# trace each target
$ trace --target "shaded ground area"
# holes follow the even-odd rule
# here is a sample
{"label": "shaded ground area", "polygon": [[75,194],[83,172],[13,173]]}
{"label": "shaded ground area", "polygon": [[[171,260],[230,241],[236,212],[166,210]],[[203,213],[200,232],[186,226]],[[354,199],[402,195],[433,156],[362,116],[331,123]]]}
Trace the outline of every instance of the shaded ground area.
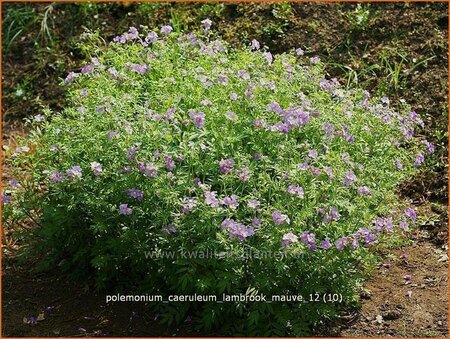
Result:
{"label": "shaded ground area", "polygon": [[[11,261],[6,261],[3,279],[3,336],[7,337],[110,336],[177,336],[199,335],[189,321],[178,327],[168,327],[160,323],[157,315],[147,312],[144,303],[105,303],[105,293],[97,293],[91,290],[89,282],[76,283],[54,271],[46,273],[30,273],[28,267],[16,265]],[[350,310],[333,323],[318,329],[317,336],[382,337],[390,336],[399,337],[447,337],[448,333],[447,307],[448,303],[447,287],[448,283],[447,268],[448,260],[445,248],[438,248],[430,243],[426,232],[418,232],[413,245],[397,249],[394,253],[386,254],[384,262],[374,273],[361,294],[362,306],[360,310]],[[34,324],[26,324],[30,317],[38,318],[40,314],[43,319]],[[412,292],[410,297],[406,294]]]}
{"label": "shaded ground area", "polygon": [[[21,118],[37,114],[45,106],[59,111],[65,103],[60,81],[71,70],[78,70],[82,62],[88,57],[79,43],[83,29],[98,30],[107,40],[131,26],[147,25],[151,27],[168,23],[186,30],[199,27],[199,22],[208,16],[214,23],[214,27],[233,46],[248,45],[254,37],[275,52],[280,53],[298,47],[304,48],[306,57],[318,55],[326,64],[329,76],[336,76],[342,84],[359,85],[374,93],[387,95],[393,104],[404,98],[424,117],[426,127],[422,134],[436,145],[436,152],[429,164],[413,179],[398,189],[401,196],[412,201],[418,207],[420,228],[412,235],[411,244],[385,256],[384,264],[391,263],[391,268],[382,267],[374,272],[361,295],[362,305],[361,310],[351,310],[317,335],[346,336],[370,336],[447,337],[447,236],[447,163],[448,3],[375,3],[371,4],[269,3],[238,3],[225,5],[220,3],[136,4],[72,4],[42,3],[37,4],[3,4],[3,103],[3,145],[14,145],[14,137],[24,133]],[[138,336],[195,334],[192,323],[186,323],[179,329],[168,329],[157,321],[154,314],[146,314],[144,304],[125,304],[105,305],[105,298],[91,290],[89,282],[81,284],[72,282],[55,269],[46,273],[36,273],[31,259],[24,263],[16,259],[17,251],[25,244],[13,234],[27,225],[17,225],[3,230],[3,336]],[[41,312],[45,319],[34,325],[24,323],[24,317],[38,317]],[[3,181],[8,177],[8,169],[3,168]],[[406,284],[405,275],[412,275],[411,283]],[[404,294],[412,290],[411,298]]]}

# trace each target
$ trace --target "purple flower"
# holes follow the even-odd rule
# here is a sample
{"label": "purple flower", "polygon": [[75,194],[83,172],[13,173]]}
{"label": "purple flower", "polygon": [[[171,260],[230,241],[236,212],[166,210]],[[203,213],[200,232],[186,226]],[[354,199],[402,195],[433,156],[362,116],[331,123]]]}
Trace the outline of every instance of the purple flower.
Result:
{"label": "purple flower", "polygon": [[205,124],[205,114],[202,112],[197,112],[193,110],[190,110],[189,112],[189,116],[197,128],[203,128]]}
{"label": "purple flower", "polygon": [[308,163],[304,162],[304,163],[297,164],[299,165],[297,166],[299,170],[308,170],[309,168],[309,167]]}
{"label": "purple flower", "polygon": [[403,166],[400,160],[398,159],[396,159],[394,163],[395,163],[395,165],[398,170],[402,170],[403,168]]}
{"label": "purple flower", "polygon": [[251,176],[250,173],[250,169],[248,167],[244,167],[236,172],[238,176],[240,181],[245,182],[249,181]]}
{"label": "purple flower", "polygon": [[139,75],[144,75],[148,70],[148,65],[144,63],[145,64],[138,64],[128,63],[127,66],[131,70],[136,73],[141,74]]}
{"label": "purple flower", "polygon": [[9,194],[4,193],[6,192],[2,192],[2,204],[5,205],[10,204],[12,199],[12,196]]}
{"label": "purple flower", "polygon": [[413,221],[415,221],[417,217],[416,213],[414,209],[410,207],[409,207],[404,210],[404,215],[411,219]]}
{"label": "purple flower", "polygon": [[410,298],[412,297],[412,293],[414,293],[410,290],[409,290],[404,294]]}
{"label": "purple flower", "polygon": [[244,92],[246,96],[250,99],[253,99],[254,95],[253,93],[254,87],[253,85],[249,85],[245,91],[246,92]]}
{"label": "purple flower", "polygon": [[256,119],[253,124],[254,127],[257,128],[262,128],[266,126],[266,124],[265,120],[261,119]]}
{"label": "purple flower", "polygon": [[138,169],[140,173],[144,174],[144,176],[149,177],[156,177],[158,172],[158,171],[155,165],[151,162],[144,164],[140,162],[138,165]]}
{"label": "purple flower", "polygon": [[127,195],[134,198],[139,201],[142,201],[144,197],[144,192],[136,188],[131,188],[126,191]]}
{"label": "purple flower", "polygon": [[14,178],[10,180],[9,181],[8,183],[11,188],[16,188],[20,187],[20,185],[17,180],[17,179]]}
{"label": "purple flower", "polygon": [[424,161],[424,156],[423,154],[419,152],[417,155],[416,159],[415,160],[414,165],[415,167],[419,167]]}
{"label": "purple flower", "polygon": [[255,39],[253,39],[251,43],[251,49],[254,50],[259,50],[260,48],[260,43]]}
{"label": "purple flower", "polygon": [[173,234],[177,233],[177,230],[173,224],[168,224],[166,227],[167,231],[171,234]]}
{"label": "purple flower", "polygon": [[290,220],[288,216],[284,214],[283,214],[279,211],[277,210],[272,213],[272,218],[274,222],[276,225],[280,225],[284,223],[290,224]]}
{"label": "purple flower", "polygon": [[343,180],[343,183],[347,186],[349,186],[353,184],[357,179],[356,175],[351,171],[347,172]]}
{"label": "purple flower", "polygon": [[227,84],[228,82],[228,77],[224,74],[220,74],[217,78],[217,82],[220,84]]}
{"label": "purple flower", "polygon": [[315,234],[313,233],[309,233],[308,231],[304,231],[300,236],[301,242],[308,246],[309,249],[314,251],[317,247],[316,246],[316,241]]}
{"label": "purple flower", "polygon": [[117,79],[119,74],[116,68],[115,67],[111,67],[108,69],[108,73],[115,79]]}
{"label": "purple flower", "polygon": [[237,200],[239,197],[236,195],[230,195],[232,196],[228,196],[221,200],[222,204],[234,210],[238,208],[239,204]]}
{"label": "purple flower", "polygon": [[325,173],[329,176],[330,179],[334,178],[334,175],[332,169],[329,167],[324,167],[323,169]]}
{"label": "purple flower", "polygon": [[252,199],[248,201],[247,206],[248,207],[252,209],[257,209],[260,205],[261,203],[256,199]]}
{"label": "purple flower", "polygon": [[224,230],[228,230],[235,222],[234,220],[230,218],[226,218],[226,220],[225,218],[221,224],[222,229]]}
{"label": "purple flower", "polygon": [[335,243],[336,248],[339,250],[343,250],[346,245],[348,245],[348,241],[349,242],[347,237],[341,237],[343,238],[338,238]]}
{"label": "purple flower", "polygon": [[175,161],[173,159],[171,155],[169,155],[165,157],[165,166],[169,171],[173,171],[176,167]]}
{"label": "purple flower", "polygon": [[173,28],[169,25],[164,25],[163,27],[162,25],[160,32],[165,35],[166,35],[170,34],[173,30]]}
{"label": "purple flower", "polygon": [[409,229],[409,225],[407,221],[406,220],[402,220],[401,222],[400,220],[399,227],[399,228],[405,231],[407,231]]}
{"label": "purple flower", "polygon": [[409,274],[404,276],[404,280],[406,281],[406,284],[411,283],[412,279],[412,275]]}
{"label": "purple flower", "polygon": [[318,156],[318,152],[316,151],[318,150],[312,149],[308,152],[308,157],[312,159],[316,159]]}
{"label": "purple flower", "polygon": [[245,80],[249,80],[250,79],[250,75],[248,71],[246,70],[238,70],[237,72],[237,76],[240,77]]}
{"label": "purple flower", "polygon": [[414,135],[414,128],[412,127],[408,128],[407,126],[401,126],[400,129],[405,139],[411,139]]}
{"label": "purple flower", "polygon": [[113,40],[114,42],[118,42],[123,44],[129,40],[137,39],[139,35],[139,34],[138,30],[134,27],[130,27],[127,33],[124,33],[123,35],[115,37]]}
{"label": "purple flower", "polygon": [[221,225],[223,230],[226,230],[231,238],[238,239],[242,241],[246,239],[248,237],[254,235],[254,231],[253,227],[248,227],[229,218],[226,218],[222,223]]}
{"label": "purple flower", "polygon": [[211,106],[212,104],[212,103],[209,99],[205,99],[201,101],[200,104],[202,106]]}
{"label": "purple flower", "polygon": [[182,210],[184,214],[187,214],[196,207],[198,203],[196,199],[192,198],[185,198],[183,202],[183,205]]}
{"label": "purple flower", "polygon": [[30,148],[27,146],[19,146],[21,147],[17,147],[15,153],[15,154],[19,154],[20,153],[25,152],[25,153],[30,151]]}
{"label": "purple flower", "polygon": [[303,188],[297,185],[291,185],[287,188],[286,192],[290,194],[294,195],[301,199],[305,198],[304,197],[304,192]]}
{"label": "purple flower", "polygon": [[65,177],[64,173],[55,170],[51,172],[50,177],[50,182],[55,183],[64,181]]}
{"label": "purple flower", "polygon": [[230,100],[234,101],[238,100],[238,96],[237,94],[233,92],[233,93],[230,94]]}
{"label": "purple flower", "polygon": [[265,58],[269,65],[271,65],[273,61],[273,57],[271,53],[269,52],[264,52],[263,55],[264,59]]}
{"label": "purple flower", "polygon": [[266,110],[269,112],[273,112],[281,115],[283,112],[283,110],[278,102],[274,101],[273,101],[266,106]]}
{"label": "purple flower", "polygon": [[220,201],[219,203],[219,199],[216,197],[216,193],[215,192],[211,192],[207,191],[205,193],[204,191],[205,204],[206,204],[212,207],[219,207]]}
{"label": "purple flower", "polygon": [[315,176],[320,176],[321,173],[319,169],[313,166],[309,166],[309,169],[311,173]]}
{"label": "purple flower", "polygon": [[262,220],[256,217],[252,218],[252,226],[256,228],[260,226],[262,222]]}
{"label": "purple flower", "polygon": [[325,123],[322,125],[322,129],[325,133],[325,138],[330,139],[334,138],[335,128],[333,124],[329,123]]}
{"label": "purple flower", "polygon": [[49,150],[53,152],[54,152],[58,151],[59,147],[57,144],[54,144],[50,146]]}
{"label": "purple flower", "polygon": [[340,215],[338,211],[335,207],[330,207],[329,211],[324,215],[323,222],[328,223],[333,222],[331,221],[336,221],[340,219]]}
{"label": "purple flower", "polygon": [[290,232],[285,234],[284,234],[282,238],[282,242],[281,243],[283,247],[286,247],[294,243],[297,243],[298,241],[298,237],[294,234]]}
{"label": "purple flower", "polygon": [[235,162],[234,161],[233,159],[223,159],[219,162],[220,172],[223,174],[227,174],[231,172]]}
{"label": "purple flower", "polygon": [[364,235],[365,244],[368,245],[370,245],[374,243],[378,239],[377,235],[369,231]]}
{"label": "purple flower", "polygon": [[375,229],[377,233],[381,232],[381,231],[385,230],[388,232],[392,232],[393,230],[393,222],[392,217],[385,217],[387,218],[378,217],[374,222]]}
{"label": "purple flower", "polygon": [[320,62],[320,58],[316,56],[310,58],[310,62],[313,64],[316,64]]}
{"label": "purple flower", "polygon": [[229,236],[232,238],[244,241],[246,238],[254,235],[254,231],[253,227],[248,227],[240,223],[234,222],[228,230]]}
{"label": "purple flower", "polygon": [[88,64],[86,65],[81,69],[81,73],[84,74],[88,74],[92,73],[94,69],[94,65],[92,64]]}
{"label": "purple flower", "polygon": [[128,160],[132,161],[135,160],[135,156],[136,156],[138,149],[139,151],[139,146],[135,145],[127,149],[127,156]]}
{"label": "purple flower", "polygon": [[93,172],[95,176],[99,176],[102,172],[102,165],[100,163],[96,162],[91,162],[91,169]]}
{"label": "purple flower", "polygon": [[299,48],[298,47],[295,51],[296,56],[303,56],[304,54],[304,53],[303,49]]}
{"label": "purple flower", "polygon": [[423,139],[422,144],[426,145],[426,149],[428,154],[430,154],[434,153],[435,149],[435,146],[431,143],[426,140],[424,140]]}
{"label": "purple flower", "polygon": [[321,248],[327,250],[331,248],[332,246],[332,245],[329,239],[325,239],[323,240],[322,240],[319,246]]}
{"label": "purple flower", "polygon": [[203,25],[203,27],[206,33],[211,28],[212,22],[211,20],[207,18],[207,19],[202,20],[201,22]]}
{"label": "purple flower", "polygon": [[360,186],[358,190],[358,193],[361,195],[370,195],[372,194],[370,190],[367,186]]}
{"label": "purple flower", "polygon": [[275,91],[276,87],[276,84],[273,82],[267,82],[262,84],[267,87],[273,91]]}
{"label": "purple flower", "polygon": [[[105,111],[105,107],[102,105],[97,105],[95,109],[97,113],[104,113]],[[83,107],[78,108],[80,109]],[[84,110],[84,107],[83,108]]]}
{"label": "purple flower", "polygon": [[291,129],[291,127],[286,123],[279,122],[274,125],[273,125],[271,129],[272,131],[276,131],[287,134]]}
{"label": "purple flower", "polygon": [[226,118],[232,121],[236,122],[238,119],[238,117],[236,113],[231,111],[229,111],[225,113]]}
{"label": "purple flower", "polygon": [[418,114],[414,111],[413,110],[410,114],[409,118],[423,128],[424,127],[424,123],[419,114]]}
{"label": "purple flower", "polygon": [[283,117],[283,121],[291,127],[291,128],[304,126],[304,125],[308,124],[310,117],[309,113],[304,111],[300,109],[288,109],[283,112],[282,113]]}
{"label": "purple flower", "polygon": [[130,209],[128,206],[128,204],[120,204],[119,207],[119,214],[124,215],[131,215],[133,211],[131,207]]}
{"label": "purple flower", "polygon": [[152,31],[151,32],[150,31],[145,39],[145,42],[148,43],[155,43],[158,39],[158,34],[156,32]]}
{"label": "purple flower", "polygon": [[67,170],[66,173],[69,178],[76,179],[81,179],[82,175],[82,171],[80,167],[81,166],[73,166],[73,167]]}
{"label": "purple flower", "polygon": [[357,248],[358,246],[359,248],[359,242],[358,238],[354,237],[356,238],[353,238],[351,245],[350,249],[351,248],[353,250]]}
{"label": "purple flower", "polygon": [[81,75],[80,73],[70,72],[69,72],[64,81],[65,84],[71,83],[73,80]]}

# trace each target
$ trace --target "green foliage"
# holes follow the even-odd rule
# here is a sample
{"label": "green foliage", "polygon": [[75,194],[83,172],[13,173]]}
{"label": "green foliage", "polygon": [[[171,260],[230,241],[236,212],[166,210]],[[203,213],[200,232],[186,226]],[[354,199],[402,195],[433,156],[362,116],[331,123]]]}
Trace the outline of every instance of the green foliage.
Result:
{"label": "green foliage", "polygon": [[[122,38],[128,42],[105,45],[97,34],[87,34],[84,40],[96,43],[85,50],[93,56],[90,64],[67,77],[69,105],[61,112],[47,112],[31,121],[33,131],[11,157],[11,164],[20,183],[12,192],[12,202],[5,205],[4,221],[31,213],[39,218],[35,242],[38,250],[46,253],[44,264],[57,265],[74,274],[94,275],[99,289],[116,288],[126,291],[137,286],[140,292],[167,295],[219,295],[223,293],[249,295],[302,295],[308,302],[157,303],[153,305],[166,324],[181,323],[189,314],[205,331],[221,329],[222,334],[245,335],[309,335],[311,328],[336,315],[341,307],[354,304],[361,281],[376,259],[373,250],[375,242],[389,242],[391,229],[376,217],[393,215],[395,224],[402,219],[392,212],[400,207],[394,192],[400,182],[415,172],[413,165],[418,152],[425,152],[425,146],[408,134],[421,124],[405,102],[397,113],[385,99],[373,98],[360,88],[347,89],[324,77],[322,62],[290,53],[274,56],[266,51],[232,49],[208,32],[196,37],[176,32],[155,41],[130,29]],[[309,300],[316,294],[340,294],[342,303]],[[301,187],[301,191],[290,191],[290,186]],[[320,241],[331,240],[330,249]],[[256,198],[261,206],[249,205]],[[368,241],[367,232],[377,237]],[[360,193],[365,186],[370,194]]]}
{"label": "green foliage", "polygon": [[11,46],[16,39],[20,37],[22,33],[28,29],[37,19],[37,16],[35,12],[35,8],[30,3],[26,3],[4,8],[6,9],[3,14],[2,31],[2,49],[4,54],[9,52]]}
{"label": "green foliage", "polygon": [[357,31],[361,31],[366,30],[369,24],[371,19],[373,19],[374,14],[370,3],[364,4],[358,3],[355,7],[353,11],[347,11],[347,18],[352,28]]}

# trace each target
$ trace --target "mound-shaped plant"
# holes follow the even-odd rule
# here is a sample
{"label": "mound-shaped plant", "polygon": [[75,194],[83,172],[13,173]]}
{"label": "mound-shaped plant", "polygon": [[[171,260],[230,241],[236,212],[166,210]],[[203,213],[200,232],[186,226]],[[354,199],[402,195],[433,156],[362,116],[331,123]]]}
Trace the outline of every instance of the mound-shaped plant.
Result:
{"label": "mound-shaped plant", "polygon": [[222,41],[212,39],[209,21],[201,35],[174,33],[169,25],[142,36],[134,27],[104,48],[91,49],[97,53],[79,73],[71,72],[65,80],[68,88],[68,106],[61,112],[47,112],[34,118],[32,132],[10,158],[16,176],[4,196],[4,221],[11,223],[30,216],[37,222],[35,243],[45,255],[45,262],[73,272],[95,276],[98,287],[160,295],[217,295],[220,301],[222,293],[252,295],[302,295],[304,302],[179,302],[151,304],[166,322],[182,321],[189,315],[205,329],[220,328],[222,334],[276,335],[309,333],[312,327],[333,316],[341,306],[353,303],[364,272],[374,264],[374,245],[389,241],[395,231],[401,234],[416,217],[413,209],[401,207],[394,192],[401,181],[409,177],[433,149],[431,144],[413,135],[422,124],[420,117],[403,102],[399,112],[391,108],[387,98],[371,98],[367,90],[343,88],[336,79],[325,79],[322,62],[317,58],[306,58],[300,48],[289,54],[275,55],[263,50],[255,40],[247,50],[231,49]]}

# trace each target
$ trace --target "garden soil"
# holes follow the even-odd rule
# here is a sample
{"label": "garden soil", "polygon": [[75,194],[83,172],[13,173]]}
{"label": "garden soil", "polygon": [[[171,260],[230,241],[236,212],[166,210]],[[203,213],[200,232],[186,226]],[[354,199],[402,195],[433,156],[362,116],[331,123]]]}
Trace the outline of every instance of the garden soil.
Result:
{"label": "garden soil", "polygon": [[[448,36],[448,11],[446,3],[391,3],[370,5],[371,17],[364,22],[355,17],[359,12],[356,4],[294,3],[287,16],[281,19],[271,4],[228,4],[215,22],[219,31],[230,43],[236,45],[246,37],[255,37],[278,53],[297,47],[303,47],[308,55],[317,55],[328,64],[328,73],[344,84],[357,75],[359,84],[371,91],[389,94],[393,103],[403,97],[426,119],[425,136],[437,145],[434,165],[401,186],[399,195],[415,204],[422,222],[410,237],[408,244],[382,255],[383,262],[371,275],[360,295],[361,308],[346,310],[338,319],[315,329],[316,336],[411,337],[448,337],[448,298],[447,137],[442,135],[447,130]],[[18,260],[17,255],[24,244],[14,236],[15,231],[26,229],[32,225],[17,225],[17,229],[3,229],[2,332],[3,337],[164,336],[199,335],[190,321],[178,326],[167,327],[160,323],[157,315],[147,312],[144,303],[105,303],[105,295],[92,290],[92,281],[75,282],[56,268],[45,272],[36,271],[36,259]],[[16,136],[27,133],[20,120],[46,105],[57,110],[64,106],[63,91],[60,85],[61,65],[64,72],[81,64],[82,56],[71,44],[62,42],[68,28],[67,11],[61,7],[55,7],[52,12],[55,33],[53,45],[44,52],[32,43],[43,37],[31,30],[17,40],[11,52],[3,55],[3,103],[3,147],[14,146]],[[107,36],[133,22],[133,5],[116,5],[113,11],[100,11],[101,29]],[[198,22],[204,17],[197,16],[200,4],[176,4]],[[34,85],[27,97],[17,98],[17,88],[24,85],[24,79],[31,79]],[[152,18],[157,25],[167,20],[168,14],[162,12]],[[36,4],[37,13],[43,13],[47,4]],[[8,168],[3,168],[3,183],[9,176]],[[401,73],[385,71],[399,66]],[[79,34],[71,27],[72,38]],[[266,27],[258,32],[254,27]]]}

